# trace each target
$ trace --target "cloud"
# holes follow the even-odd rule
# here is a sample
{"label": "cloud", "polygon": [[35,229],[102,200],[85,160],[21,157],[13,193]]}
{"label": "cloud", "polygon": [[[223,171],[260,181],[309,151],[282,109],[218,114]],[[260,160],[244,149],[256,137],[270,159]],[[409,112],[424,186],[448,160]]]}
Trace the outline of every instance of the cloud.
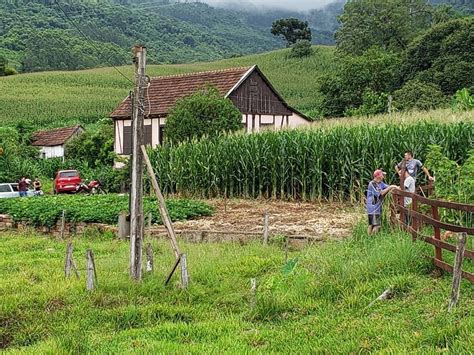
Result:
{"label": "cloud", "polygon": [[282,9],[298,11],[304,11],[308,10],[321,8],[330,3],[335,1],[333,0],[243,0],[239,1],[235,0],[202,0],[210,5],[215,6],[226,6],[230,5],[233,7],[249,7],[247,6],[256,7],[278,9]]}

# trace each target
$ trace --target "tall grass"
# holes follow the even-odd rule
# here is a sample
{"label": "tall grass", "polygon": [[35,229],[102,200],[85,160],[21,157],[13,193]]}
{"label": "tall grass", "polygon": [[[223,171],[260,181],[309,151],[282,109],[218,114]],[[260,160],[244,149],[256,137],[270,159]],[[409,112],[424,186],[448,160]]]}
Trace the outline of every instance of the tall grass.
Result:
{"label": "tall grass", "polygon": [[394,165],[402,159],[404,150],[413,150],[416,157],[423,160],[427,152],[428,145],[434,143],[442,146],[447,156],[457,161],[466,160],[468,149],[474,145],[474,122],[461,122],[450,124],[421,122],[413,124],[358,125],[349,127],[342,126],[274,132],[266,132],[259,134],[229,136],[216,139],[185,143],[175,147],[167,146],[158,148],[150,154],[163,189],[168,193],[181,193],[206,197],[226,195],[230,197],[258,197],[314,200],[322,198],[360,198],[375,169],[382,168],[389,172],[388,182],[396,181]]}
{"label": "tall grass", "polygon": [[[70,125],[78,123],[87,125],[107,116],[126,97],[133,86],[112,68],[101,68],[97,69],[69,72],[47,72],[26,74],[0,78],[0,125],[13,125],[19,122],[25,122],[39,128]],[[283,50],[213,62],[173,65],[153,65],[147,67],[147,75],[154,76],[229,68],[231,67],[259,65],[275,86],[291,105],[308,112],[314,109],[319,94],[316,85],[317,78],[332,68],[333,48],[327,47],[318,47],[315,56],[300,60],[287,59],[287,49]],[[133,66],[119,67],[129,78],[133,80]]]}

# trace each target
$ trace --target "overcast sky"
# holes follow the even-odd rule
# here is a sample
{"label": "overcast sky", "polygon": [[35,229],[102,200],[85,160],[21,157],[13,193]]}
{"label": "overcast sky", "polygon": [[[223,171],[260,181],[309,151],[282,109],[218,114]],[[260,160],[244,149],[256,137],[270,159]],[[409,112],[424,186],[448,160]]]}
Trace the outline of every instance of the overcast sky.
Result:
{"label": "overcast sky", "polygon": [[245,6],[246,2],[260,7],[281,8],[294,10],[301,11],[320,8],[334,1],[332,0],[239,0],[201,0],[208,3],[213,6],[224,5],[227,3],[231,3],[234,5],[240,5]]}

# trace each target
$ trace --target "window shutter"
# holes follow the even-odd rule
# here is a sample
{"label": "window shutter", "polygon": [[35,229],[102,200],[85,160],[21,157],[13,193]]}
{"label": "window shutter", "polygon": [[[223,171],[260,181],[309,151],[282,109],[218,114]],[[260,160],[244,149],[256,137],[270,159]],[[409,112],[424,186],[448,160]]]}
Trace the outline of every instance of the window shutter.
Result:
{"label": "window shutter", "polygon": [[123,145],[122,154],[127,155],[131,155],[132,145],[131,147],[132,141],[132,126],[124,126],[123,129]]}
{"label": "window shutter", "polygon": [[152,125],[145,125],[144,128],[144,144],[147,145],[152,145]]}

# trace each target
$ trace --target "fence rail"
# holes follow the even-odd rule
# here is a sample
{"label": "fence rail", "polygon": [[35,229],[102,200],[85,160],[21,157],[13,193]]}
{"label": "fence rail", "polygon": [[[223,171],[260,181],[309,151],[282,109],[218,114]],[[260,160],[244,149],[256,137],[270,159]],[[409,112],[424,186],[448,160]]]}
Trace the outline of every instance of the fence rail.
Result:
{"label": "fence rail", "polygon": [[[474,227],[470,227],[442,222],[439,215],[439,208],[448,209],[468,213],[474,213],[474,205],[458,203],[432,199],[416,194],[400,190],[393,190],[394,202],[391,208],[391,215],[390,219],[391,223],[399,225],[404,229],[412,234],[413,240],[419,239],[434,246],[435,252],[435,256],[433,260],[435,266],[447,272],[453,272],[453,266],[447,263],[443,259],[443,250],[456,253],[456,245],[450,243],[442,239],[441,230],[457,233],[466,233],[467,235],[474,236]],[[422,224],[432,226],[434,230],[434,236],[426,236],[421,233]],[[463,253],[464,258],[474,261],[474,250],[465,249]],[[462,277],[474,284],[474,274],[466,271],[461,272]],[[431,215],[422,214],[422,205],[430,206]],[[412,200],[410,209],[404,205],[404,198],[411,198]],[[421,191],[427,190],[431,193],[432,187],[421,188]]]}

